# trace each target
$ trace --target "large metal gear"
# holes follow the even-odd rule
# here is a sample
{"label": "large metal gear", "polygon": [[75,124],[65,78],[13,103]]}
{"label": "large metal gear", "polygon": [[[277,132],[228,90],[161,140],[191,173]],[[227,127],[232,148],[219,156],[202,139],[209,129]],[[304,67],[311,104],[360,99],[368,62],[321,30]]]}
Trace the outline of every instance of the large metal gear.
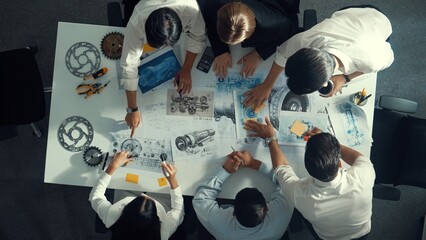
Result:
{"label": "large metal gear", "polygon": [[103,54],[108,58],[112,60],[115,60],[120,59],[122,51],[124,39],[124,35],[120,33],[116,32],[111,32],[104,36],[104,37],[101,42],[101,49]]}
{"label": "large metal gear", "polygon": [[69,151],[75,152],[82,151],[86,147],[90,145],[93,139],[94,131],[92,126],[88,120],[80,116],[73,116],[64,120],[61,124],[58,130],[58,138],[60,143],[62,147]]}
{"label": "large metal gear", "polygon": [[92,167],[98,166],[103,160],[103,156],[102,151],[98,148],[94,146],[90,146],[86,148],[83,154],[83,159],[86,164]]}

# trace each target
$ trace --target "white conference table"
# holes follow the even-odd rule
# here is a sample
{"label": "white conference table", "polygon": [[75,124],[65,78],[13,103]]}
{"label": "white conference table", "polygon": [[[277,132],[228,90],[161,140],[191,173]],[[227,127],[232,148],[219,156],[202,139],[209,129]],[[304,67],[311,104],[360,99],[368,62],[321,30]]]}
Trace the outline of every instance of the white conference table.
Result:
{"label": "white conference table", "polygon": [[[83,162],[83,155],[81,151],[75,152],[69,151],[62,147],[58,139],[58,129],[63,121],[72,116],[82,116],[91,123],[94,133],[91,146],[99,147],[103,152],[107,152],[113,139],[111,133],[118,130],[128,128],[124,121],[126,102],[125,90],[119,89],[117,74],[117,61],[106,58],[100,51],[100,44],[103,37],[110,32],[117,32],[124,33],[125,28],[115,27],[59,22],[57,36],[50,116],[44,182],[49,183],[92,187],[97,180],[103,164],[95,167],[89,166]],[[99,80],[103,83],[111,81],[101,94],[94,95],[87,99],[76,94],[75,88],[83,82],[81,77],[77,77],[68,70],[65,63],[67,52],[74,43],[87,42],[92,44],[98,48],[100,53],[100,68],[105,67],[109,69],[108,73]],[[215,161],[174,161],[178,171],[177,178],[184,195],[193,195],[198,185],[207,177],[214,175],[222,165],[226,155],[232,151],[224,140],[220,153]],[[158,179],[163,177],[161,173],[146,172],[135,169],[120,168],[113,175],[109,188],[126,190],[168,193],[168,187],[159,186]],[[270,194],[276,187],[268,177],[250,169],[243,168],[229,178],[225,184],[219,197],[226,198],[234,198],[237,192],[245,187],[256,187],[269,199]],[[343,89],[343,93],[330,99],[323,98],[324,104],[336,103],[348,100],[351,94],[365,88],[370,93],[375,93],[376,87],[376,74],[366,74],[353,81]],[[304,147],[281,146],[291,165],[300,178],[309,176],[303,164]],[[269,150],[260,143],[239,147],[235,150],[247,149],[253,156],[271,166]],[[201,79],[215,79],[212,69],[206,74],[194,68],[198,62],[201,54],[198,55],[192,71],[193,87],[209,85]],[[366,114],[371,133],[374,109],[374,95],[362,108]],[[235,64],[239,58],[250,50],[234,46],[231,50],[234,64],[233,69],[237,72],[241,67]],[[273,61],[273,56],[261,63],[258,69],[266,75]],[[139,180],[137,184],[124,181],[128,173],[139,175]],[[143,135],[149,124],[145,122],[137,130],[137,135]],[[370,156],[370,146],[359,149],[365,156]],[[144,103],[144,97],[138,89],[138,102]],[[180,47],[182,56],[184,56],[184,47]],[[142,111],[143,120],[147,118]],[[177,45],[185,46],[181,42]],[[183,34],[181,39],[185,38]]]}

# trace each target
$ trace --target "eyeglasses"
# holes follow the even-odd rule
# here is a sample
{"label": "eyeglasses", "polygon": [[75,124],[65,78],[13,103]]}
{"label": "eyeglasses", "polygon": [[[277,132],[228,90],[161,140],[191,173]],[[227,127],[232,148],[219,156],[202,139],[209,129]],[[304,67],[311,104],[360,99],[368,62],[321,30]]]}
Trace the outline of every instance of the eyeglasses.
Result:
{"label": "eyeglasses", "polygon": [[330,80],[328,80],[327,85],[327,86],[320,88],[318,91],[320,95],[320,96],[325,97],[326,97],[333,91],[334,87],[334,83]]}

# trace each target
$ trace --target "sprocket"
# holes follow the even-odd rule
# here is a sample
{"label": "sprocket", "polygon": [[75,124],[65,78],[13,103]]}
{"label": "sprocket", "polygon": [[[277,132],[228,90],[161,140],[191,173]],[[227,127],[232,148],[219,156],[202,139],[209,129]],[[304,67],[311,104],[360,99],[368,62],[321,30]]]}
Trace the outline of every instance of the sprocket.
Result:
{"label": "sprocket", "polygon": [[122,33],[116,32],[111,32],[104,36],[101,42],[101,50],[104,55],[109,59],[114,60],[120,59],[122,51],[124,39],[124,35]]}
{"label": "sprocket", "polygon": [[86,148],[83,154],[83,159],[86,164],[92,167],[98,166],[103,160],[103,155],[101,150],[97,147],[93,146],[90,146]]}

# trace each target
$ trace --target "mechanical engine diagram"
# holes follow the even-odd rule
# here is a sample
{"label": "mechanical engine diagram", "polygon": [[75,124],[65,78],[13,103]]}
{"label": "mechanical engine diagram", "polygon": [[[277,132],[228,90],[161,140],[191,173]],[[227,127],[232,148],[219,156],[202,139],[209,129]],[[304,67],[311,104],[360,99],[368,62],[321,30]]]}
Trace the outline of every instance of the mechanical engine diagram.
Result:
{"label": "mechanical engine diagram", "polygon": [[193,89],[191,93],[182,95],[177,92],[176,89],[168,89],[167,96],[167,107],[166,114],[176,116],[188,116],[209,117],[213,117],[213,111],[214,91],[205,91]]}
{"label": "mechanical engine diagram", "polygon": [[155,172],[161,173],[161,155],[166,156],[167,161],[173,163],[172,153],[170,145],[170,142],[164,139],[142,138],[128,138],[129,134],[114,133],[114,140],[110,147],[110,154],[114,155],[116,152],[123,151],[128,151],[133,159],[133,161],[129,162],[125,167],[146,171]]}
{"label": "mechanical engine diagram", "polygon": [[192,124],[179,124],[177,121],[175,129],[172,126],[170,130],[171,134],[171,141],[173,156],[175,161],[192,160],[208,160],[212,157],[217,153],[219,148],[217,132],[214,126],[214,121],[211,119],[207,120],[200,120],[190,123]]}

